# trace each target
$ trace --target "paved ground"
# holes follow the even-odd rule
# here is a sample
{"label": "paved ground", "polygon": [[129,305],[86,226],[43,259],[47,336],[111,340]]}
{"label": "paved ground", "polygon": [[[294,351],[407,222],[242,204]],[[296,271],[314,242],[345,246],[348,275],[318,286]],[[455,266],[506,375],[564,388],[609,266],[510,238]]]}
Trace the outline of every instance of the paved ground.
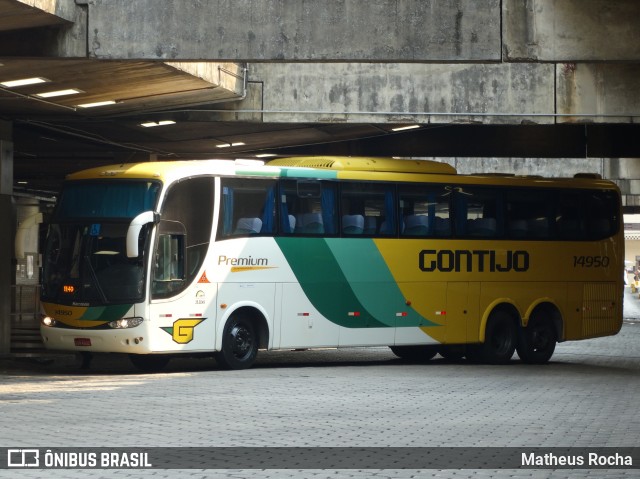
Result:
{"label": "paved ground", "polygon": [[[428,365],[406,364],[396,359],[387,348],[350,349],[339,351],[275,352],[261,353],[257,366],[249,371],[230,372],[217,370],[213,360],[174,360],[166,373],[150,375],[137,373],[127,362],[107,356],[97,357],[90,371],[80,371],[74,357],[63,356],[41,360],[0,361],[0,447],[150,447],[154,446],[339,447],[579,447],[617,447],[640,446],[640,299],[628,296],[625,307],[626,321],[619,336],[560,344],[550,364],[541,366],[524,365],[515,359],[507,367],[450,363],[437,358]],[[31,478],[130,477],[249,478],[403,478],[426,477],[605,478],[640,477],[640,469],[510,470],[234,470],[230,471],[191,469],[187,470],[95,470],[90,472],[75,470],[0,470],[0,477]]]}

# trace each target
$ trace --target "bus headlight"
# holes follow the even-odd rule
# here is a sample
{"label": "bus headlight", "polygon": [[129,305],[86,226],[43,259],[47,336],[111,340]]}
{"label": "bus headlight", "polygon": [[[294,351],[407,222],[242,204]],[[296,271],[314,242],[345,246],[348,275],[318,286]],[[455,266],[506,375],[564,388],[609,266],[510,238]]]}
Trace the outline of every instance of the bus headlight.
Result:
{"label": "bus headlight", "polygon": [[48,316],[44,316],[42,319],[42,324],[48,327],[52,327],[56,326],[56,320]]}
{"label": "bus headlight", "polygon": [[109,327],[115,329],[124,329],[133,328],[139,325],[143,322],[143,317],[132,317],[130,318],[124,318],[117,320],[108,323]]}

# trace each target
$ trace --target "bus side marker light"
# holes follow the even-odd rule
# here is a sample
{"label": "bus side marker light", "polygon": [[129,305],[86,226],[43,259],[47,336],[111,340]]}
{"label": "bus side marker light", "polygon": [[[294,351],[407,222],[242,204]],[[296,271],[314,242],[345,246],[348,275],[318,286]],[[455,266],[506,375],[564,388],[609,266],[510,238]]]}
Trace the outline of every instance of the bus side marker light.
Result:
{"label": "bus side marker light", "polygon": [[307,312],[302,312],[304,313],[297,313],[297,316],[303,317],[307,317],[311,314]]}
{"label": "bus side marker light", "polygon": [[406,312],[397,312],[396,315],[396,317],[405,317],[409,314]]}
{"label": "bus side marker light", "polygon": [[348,316],[353,317],[358,317],[360,316],[360,312],[348,312]]}
{"label": "bus side marker light", "polygon": [[227,304],[226,303],[222,303],[220,306],[221,309],[225,309],[227,308]]}
{"label": "bus side marker light", "polygon": [[442,316],[446,315],[446,311],[436,311],[435,314],[441,316]]}
{"label": "bus side marker light", "polygon": [[411,306],[412,302],[410,300],[406,300],[405,303],[407,306]]}

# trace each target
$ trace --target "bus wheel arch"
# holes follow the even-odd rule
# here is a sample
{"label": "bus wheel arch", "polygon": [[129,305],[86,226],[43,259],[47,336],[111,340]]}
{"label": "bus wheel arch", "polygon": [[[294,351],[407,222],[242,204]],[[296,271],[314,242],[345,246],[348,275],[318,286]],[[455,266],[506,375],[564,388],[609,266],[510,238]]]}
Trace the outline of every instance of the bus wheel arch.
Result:
{"label": "bus wheel arch", "polygon": [[543,364],[549,361],[555,350],[556,343],[562,340],[562,317],[560,312],[554,304],[546,302],[537,305],[529,315],[529,319],[526,326],[519,329],[517,351],[520,358],[523,362],[531,364]]}
{"label": "bus wheel arch", "polygon": [[518,311],[513,304],[507,303],[501,303],[493,307],[483,322],[483,328],[481,332],[481,344],[468,345],[466,354],[467,358],[474,362],[482,362],[492,364],[505,364],[509,362],[516,349],[518,338],[518,332],[520,321],[520,316]]}
{"label": "bus wheel arch", "polygon": [[219,350],[215,355],[215,359],[223,369],[248,369],[254,364],[258,350],[268,348],[269,330],[265,316],[259,309],[249,306],[243,306],[234,310],[227,316],[219,342]]}

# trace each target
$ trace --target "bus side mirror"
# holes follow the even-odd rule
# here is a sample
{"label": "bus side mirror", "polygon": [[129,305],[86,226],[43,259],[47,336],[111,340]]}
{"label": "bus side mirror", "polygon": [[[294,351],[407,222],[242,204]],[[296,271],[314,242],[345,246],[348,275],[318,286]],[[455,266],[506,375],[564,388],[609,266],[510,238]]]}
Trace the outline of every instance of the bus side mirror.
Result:
{"label": "bus side mirror", "polygon": [[149,223],[157,223],[160,217],[159,214],[153,211],[146,211],[141,213],[132,220],[128,228],[126,238],[126,253],[128,258],[137,258],[139,254],[138,244],[140,231],[141,231],[142,227]]}

